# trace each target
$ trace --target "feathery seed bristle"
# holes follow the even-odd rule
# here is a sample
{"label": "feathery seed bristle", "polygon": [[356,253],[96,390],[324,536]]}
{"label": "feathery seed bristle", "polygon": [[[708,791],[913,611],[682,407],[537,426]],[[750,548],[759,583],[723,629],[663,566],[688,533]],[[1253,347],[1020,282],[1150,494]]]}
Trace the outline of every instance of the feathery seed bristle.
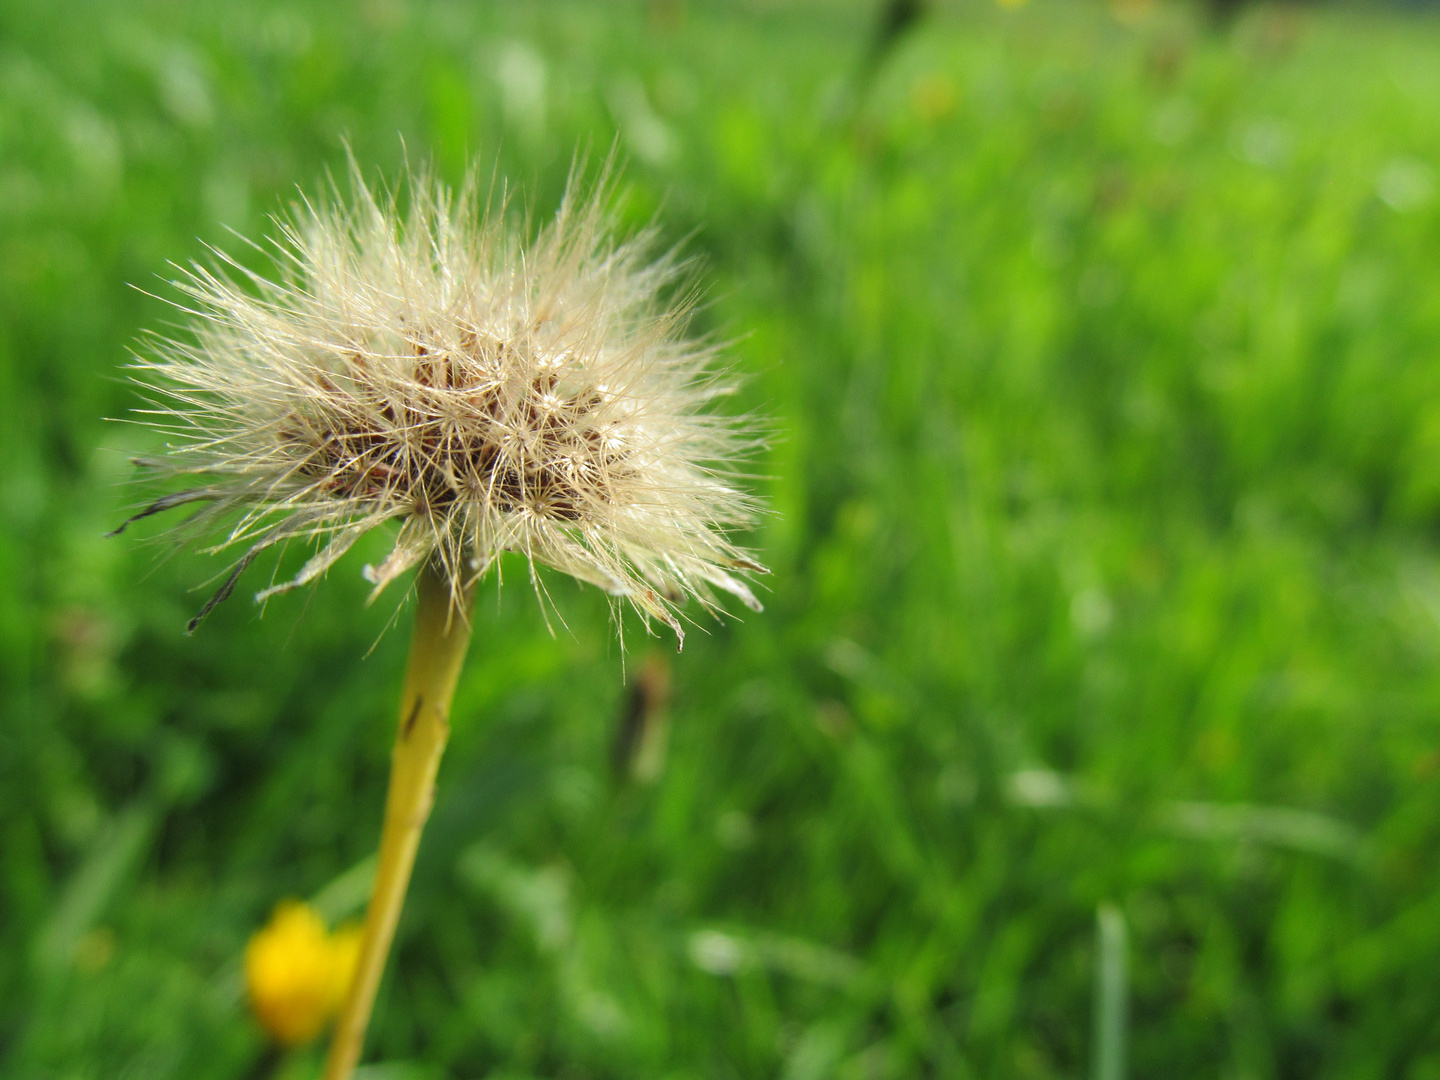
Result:
{"label": "feathery seed bristle", "polygon": [[402,522],[390,556],[365,572],[376,593],[424,558],[439,560],[457,597],[507,549],[565,572],[603,588],[682,633],[674,606],[690,595],[713,609],[713,586],[760,607],[737,573],[764,571],[724,535],[749,521],[755,504],[733,484],[735,462],[758,443],[748,424],[703,411],[729,387],[713,374],[714,347],[682,335],[689,302],[668,306],[662,300],[680,272],[674,257],[647,258],[651,235],[616,241],[604,182],[586,198],[573,181],[557,215],[528,242],[503,212],[486,208],[470,182],[456,199],[427,173],[409,179],[409,211],[373,194],[352,165],[353,201],[306,202],[276,241],[286,272],[277,279],[262,278],[223,256],[228,272],[194,267],[179,285],[197,305],[196,341],[160,339],[156,357],[139,361],[161,396],[154,422],[177,440],[156,471],[205,479],[203,485],[157,499],[130,520],[189,503],[204,504],[191,521],[203,526],[231,523],[219,547],[250,545],[190,628],[230,593],[257,554],[287,539],[312,539],[320,548],[293,579],[259,592],[259,601],[317,579],[368,530],[391,519]]}

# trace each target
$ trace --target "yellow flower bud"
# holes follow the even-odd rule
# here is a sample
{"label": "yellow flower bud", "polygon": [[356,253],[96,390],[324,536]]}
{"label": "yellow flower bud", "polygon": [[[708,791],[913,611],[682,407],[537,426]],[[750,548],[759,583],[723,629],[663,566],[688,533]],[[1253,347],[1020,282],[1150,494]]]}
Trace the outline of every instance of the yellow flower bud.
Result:
{"label": "yellow flower bud", "polygon": [[303,902],[285,901],[278,905],[269,923],[251,937],[245,952],[245,976],[251,1007],[260,1023],[276,1041],[286,1045],[299,1045],[314,1039],[337,1012],[352,980],[359,954],[360,928],[347,925],[330,934],[318,914]]}

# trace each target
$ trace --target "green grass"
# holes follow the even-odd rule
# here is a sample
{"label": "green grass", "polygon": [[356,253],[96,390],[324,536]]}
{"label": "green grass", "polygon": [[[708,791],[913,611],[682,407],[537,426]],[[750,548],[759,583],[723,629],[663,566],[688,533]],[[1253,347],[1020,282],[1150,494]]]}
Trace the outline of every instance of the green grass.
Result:
{"label": "green grass", "polygon": [[[168,266],[266,228],[266,218],[343,166],[345,138],[375,175],[398,176],[405,151],[458,179],[471,155],[521,188],[540,213],[554,205],[576,147],[626,154],[626,219],[650,219],[704,260],[701,329],[731,337],[747,406],[775,418],[761,489],[775,511],[751,539],[774,570],[765,614],[711,626],[673,660],[673,727],[663,775],[650,787],[615,777],[610,754],[627,692],[603,597],[551,581],[570,628],[551,637],[523,584],[486,592],[433,819],[370,1044],[377,1077],[740,1078],[1081,1077],[1091,1069],[1097,908],[1113,903],[1127,930],[1133,1076],[1440,1078],[1440,22],[1416,13],[1258,10],[1221,38],[1169,7],[1131,25],[1083,3],[945,7],[860,84],[869,6],[796,3],[246,5],[11,1],[0,9],[0,1042],[6,1078],[301,1078],[314,1056],[270,1062],[240,992],[238,953],[279,898],[314,895],[373,847],[406,631],[384,632],[394,606],[365,609],[358,550],[315,592],[274,601],[263,619],[237,599],[188,640],[180,632],[221,561],[103,533],[136,500],[125,455],[151,446],[141,428],[103,423],[137,404],[120,372],[140,330],[170,321]],[[650,646],[630,624],[632,672]]]}

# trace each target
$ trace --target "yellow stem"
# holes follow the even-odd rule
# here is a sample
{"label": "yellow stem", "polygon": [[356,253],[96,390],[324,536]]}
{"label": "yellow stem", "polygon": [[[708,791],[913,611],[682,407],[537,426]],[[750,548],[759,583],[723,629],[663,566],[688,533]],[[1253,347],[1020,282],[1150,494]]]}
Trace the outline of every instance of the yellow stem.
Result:
{"label": "yellow stem", "polygon": [[450,588],[442,569],[427,563],[418,576],[418,607],[402,696],[375,881],[367,910],[360,955],[355,976],[335,1028],[325,1066],[324,1080],[350,1080],[361,1056],[365,1033],[404,901],[423,828],[432,807],[436,774],[449,733],[448,715],[470,636],[470,594],[459,611],[453,608]]}

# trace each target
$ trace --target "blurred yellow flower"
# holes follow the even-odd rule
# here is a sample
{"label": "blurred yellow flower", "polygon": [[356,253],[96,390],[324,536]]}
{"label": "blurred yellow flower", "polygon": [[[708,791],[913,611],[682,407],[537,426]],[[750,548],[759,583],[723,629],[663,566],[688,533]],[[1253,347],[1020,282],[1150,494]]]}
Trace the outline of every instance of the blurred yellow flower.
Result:
{"label": "blurred yellow flower", "polygon": [[286,1045],[298,1045],[314,1039],[339,1010],[354,974],[361,938],[359,926],[344,926],[330,934],[316,911],[300,901],[285,901],[278,905],[269,923],[253,935],[246,947],[244,969],[250,1004],[259,1022],[276,1041]]}
{"label": "blurred yellow flower", "polygon": [[1123,24],[1130,25],[1143,21],[1151,15],[1156,8],[1156,0],[1111,0],[1110,6],[1111,14],[1115,19]]}
{"label": "blurred yellow flower", "polygon": [[946,119],[956,111],[959,100],[958,90],[953,80],[943,74],[931,73],[918,79],[912,89],[912,108],[922,120],[933,123]]}

